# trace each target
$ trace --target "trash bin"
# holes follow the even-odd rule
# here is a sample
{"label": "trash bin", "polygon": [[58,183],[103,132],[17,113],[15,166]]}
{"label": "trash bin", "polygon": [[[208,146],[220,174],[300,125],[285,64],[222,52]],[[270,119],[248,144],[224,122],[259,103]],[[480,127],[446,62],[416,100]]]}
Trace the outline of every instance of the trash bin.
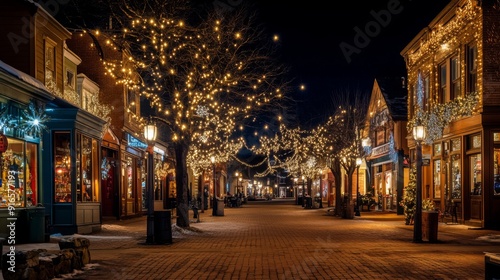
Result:
{"label": "trash bin", "polygon": [[45,243],[45,207],[35,206],[37,207],[29,207],[25,209],[26,213],[26,217],[28,230],[27,235],[27,243]]}
{"label": "trash bin", "polygon": [[422,238],[427,240],[430,242],[437,242],[438,238],[438,223],[439,213],[436,211],[422,211]]}
{"label": "trash bin", "polygon": [[303,197],[301,196],[299,196],[297,200],[297,205],[302,205],[303,207]]}
{"label": "trash bin", "polygon": [[161,211],[154,211],[154,244],[171,244],[172,242],[171,216],[171,209],[166,209]]}
{"label": "trash bin", "polygon": [[219,216],[224,216],[224,206],[225,208],[224,200],[222,199],[217,199],[216,215]]}
{"label": "trash bin", "polygon": [[500,279],[500,254],[496,253],[486,253],[485,258],[485,278],[483,279],[487,280]]}

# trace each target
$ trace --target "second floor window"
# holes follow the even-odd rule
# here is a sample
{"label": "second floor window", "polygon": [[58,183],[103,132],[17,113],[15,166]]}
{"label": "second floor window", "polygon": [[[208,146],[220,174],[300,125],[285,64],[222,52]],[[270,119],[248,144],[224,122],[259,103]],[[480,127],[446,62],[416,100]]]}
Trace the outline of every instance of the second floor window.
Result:
{"label": "second floor window", "polygon": [[137,97],[136,92],[134,89],[128,88],[127,91],[127,105],[130,112],[137,115],[138,114],[137,111],[138,108],[137,103]]}
{"label": "second floor window", "polygon": [[473,45],[472,46],[468,46],[467,51],[467,91],[468,93],[477,91],[477,46]]}
{"label": "second floor window", "polygon": [[48,38],[45,38],[45,57],[44,61],[45,65],[45,85],[49,85],[53,82],[55,82],[56,70],[56,43]]}
{"label": "second floor window", "polygon": [[438,74],[439,72],[438,81],[438,94],[437,98],[439,103],[445,103],[453,100],[461,95],[461,63],[458,55],[454,55],[441,63],[438,67]]}
{"label": "second floor window", "polygon": [[422,103],[423,110],[427,110],[428,106],[429,95],[430,89],[430,79],[428,75],[423,78],[423,105]]}
{"label": "second floor window", "polygon": [[446,63],[444,63],[439,66],[439,89],[438,101],[439,103],[443,103],[446,102],[446,94],[447,86],[446,88],[447,82],[447,67]]}
{"label": "second floor window", "polygon": [[460,62],[458,57],[454,57],[450,59],[450,100],[454,100],[456,97],[460,96]]}

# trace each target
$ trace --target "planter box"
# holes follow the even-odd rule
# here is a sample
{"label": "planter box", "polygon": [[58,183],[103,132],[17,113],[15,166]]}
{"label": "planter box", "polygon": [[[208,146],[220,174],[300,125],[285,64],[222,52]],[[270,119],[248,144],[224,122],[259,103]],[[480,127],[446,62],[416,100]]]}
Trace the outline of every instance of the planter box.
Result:
{"label": "planter box", "polygon": [[435,211],[422,211],[422,238],[425,239],[430,242],[437,242],[438,230],[438,224],[439,212]]}

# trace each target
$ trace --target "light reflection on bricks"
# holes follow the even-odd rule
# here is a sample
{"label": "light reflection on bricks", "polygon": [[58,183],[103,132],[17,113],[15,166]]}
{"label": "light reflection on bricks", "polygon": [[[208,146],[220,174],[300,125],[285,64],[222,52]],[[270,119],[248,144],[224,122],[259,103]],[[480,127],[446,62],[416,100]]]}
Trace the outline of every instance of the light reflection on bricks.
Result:
{"label": "light reflection on bricks", "polygon": [[85,271],[77,279],[372,279],[484,279],[484,251],[500,252],[499,243],[482,241],[476,238],[490,234],[500,235],[498,231],[478,230],[468,230],[467,226],[439,224],[439,242],[435,244],[426,243],[418,244],[412,243],[413,227],[404,225],[404,218],[393,213],[372,213],[362,212],[360,217],[350,220],[326,215],[327,209],[304,209],[299,206],[274,200],[270,202],[252,202],[240,208],[226,208],[223,217],[213,217],[207,212],[202,214],[200,223],[190,224],[197,232],[174,233],[173,245],[139,245],[145,240],[146,222],[144,217],[131,220],[110,222],[121,226],[110,226],[101,233],[94,235],[113,236],[127,236],[131,238],[118,240],[92,239],[91,248],[92,262],[99,264],[96,269]]}

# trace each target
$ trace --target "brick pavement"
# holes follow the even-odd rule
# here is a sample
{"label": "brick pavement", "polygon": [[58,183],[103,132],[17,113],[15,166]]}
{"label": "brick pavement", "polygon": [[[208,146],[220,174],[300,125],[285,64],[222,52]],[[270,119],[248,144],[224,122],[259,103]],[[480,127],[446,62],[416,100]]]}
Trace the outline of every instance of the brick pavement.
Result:
{"label": "brick pavement", "polygon": [[103,231],[89,236],[92,261],[91,268],[73,276],[73,279],[272,279],[484,279],[484,252],[500,252],[500,243],[480,239],[485,236],[500,236],[499,231],[469,229],[464,225],[447,225],[439,222],[438,243],[412,243],[413,227],[404,225],[403,217],[393,213],[371,212],[361,212],[361,216],[350,220],[327,215],[327,208],[317,209],[305,209],[289,202],[274,200],[250,202],[239,208],[225,208],[225,216],[211,217],[211,209],[200,215],[201,223],[191,223],[193,231],[183,230],[173,227],[173,243],[168,245],[143,245],[146,233],[146,217],[120,221],[106,220],[103,224]]}

